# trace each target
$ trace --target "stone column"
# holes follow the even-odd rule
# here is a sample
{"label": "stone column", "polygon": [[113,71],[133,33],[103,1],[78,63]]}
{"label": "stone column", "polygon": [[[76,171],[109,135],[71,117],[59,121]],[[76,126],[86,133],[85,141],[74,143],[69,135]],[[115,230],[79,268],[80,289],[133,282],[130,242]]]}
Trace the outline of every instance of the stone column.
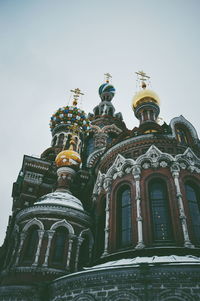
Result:
{"label": "stone column", "polygon": [[15,266],[17,266],[19,262],[20,255],[22,248],[23,245],[26,237],[27,235],[27,233],[26,232],[22,232],[20,235],[20,241],[16,257]]}
{"label": "stone column", "polygon": [[189,236],[187,224],[184,208],[183,204],[182,195],[180,190],[179,177],[179,168],[177,165],[173,165],[175,166],[172,166],[171,170],[174,181],[175,186],[176,190],[176,195],[178,203],[179,212],[179,216],[182,228],[184,240],[184,246],[188,248],[192,248],[194,247],[191,242],[189,238]]}
{"label": "stone column", "polygon": [[112,180],[111,178],[106,178],[104,183],[104,187],[106,191],[106,207],[105,212],[106,210],[105,219],[105,240],[103,256],[107,255],[108,253],[109,235],[110,230],[109,226],[110,208],[111,188],[112,190],[111,186]]}
{"label": "stone column", "polygon": [[70,270],[70,264],[71,258],[72,248],[73,240],[76,236],[72,234],[69,234],[68,237],[69,237],[68,244],[68,250],[67,259],[66,266],[66,270]]}
{"label": "stone column", "polygon": [[51,243],[53,236],[55,232],[54,230],[49,230],[47,231],[46,231],[48,235],[48,241],[45,255],[45,259],[43,265],[41,266],[46,267],[48,266],[49,252],[50,254]]}
{"label": "stone column", "polygon": [[44,233],[44,230],[37,230],[39,239],[37,248],[35,256],[35,260],[33,264],[31,265],[33,266],[37,266],[38,264],[39,257],[40,253],[41,246]]}
{"label": "stone column", "polygon": [[76,254],[75,261],[75,271],[79,270],[78,269],[78,265],[79,257],[80,249],[81,245],[84,240],[84,238],[80,237],[78,237],[77,244]]}
{"label": "stone column", "polygon": [[133,175],[135,180],[136,188],[136,196],[135,201],[136,199],[137,216],[137,220],[138,236],[138,241],[136,247],[138,249],[144,248],[145,246],[143,240],[143,226],[142,222],[143,220],[141,214],[141,200],[140,183],[140,174],[141,172],[140,167],[136,166],[133,170]]}

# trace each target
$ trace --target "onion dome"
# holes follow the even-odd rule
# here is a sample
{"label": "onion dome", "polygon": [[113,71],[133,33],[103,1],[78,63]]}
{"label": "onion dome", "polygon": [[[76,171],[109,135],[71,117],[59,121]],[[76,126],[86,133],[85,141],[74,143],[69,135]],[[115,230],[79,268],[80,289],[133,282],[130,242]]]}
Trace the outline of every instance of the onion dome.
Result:
{"label": "onion dome", "polygon": [[65,150],[60,152],[57,156],[55,160],[56,166],[59,167],[69,166],[74,167],[78,167],[80,165],[81,161],[80,155],[76,152],[72,150],[68,149],[70,150]]}
{"label": "onion dome", "polygon": [[136,93],[134,97],[133,96],[132,105],[133,109],[134,109],[138,106],[144,103],[152,103],[150,102],[157,104],[159,107],[160,101],[160,100],[157,94],[153,91],[148,89],[144,89]]}
{"label": "onion dome", "polygon": [[103,84],[99,87],[99,94],[102,100],[106,100],[111,101],[115,94],[115,90],[116,91],[114,87],[114,86],[107,82]]}
{"label": "onion dome", "polygon": [[63,124],[67,126],[68,128],[73,130],[74,129],[80,131],[85,131],[89,130],[90,127],[89,126],[90,123],[88,119],[87,118],[86,113],[82,110],[75,106],[64,106],[66,107],[59,108],[52,116],[50,122],[50,127],[52,132],[55,127],[56,127]]}

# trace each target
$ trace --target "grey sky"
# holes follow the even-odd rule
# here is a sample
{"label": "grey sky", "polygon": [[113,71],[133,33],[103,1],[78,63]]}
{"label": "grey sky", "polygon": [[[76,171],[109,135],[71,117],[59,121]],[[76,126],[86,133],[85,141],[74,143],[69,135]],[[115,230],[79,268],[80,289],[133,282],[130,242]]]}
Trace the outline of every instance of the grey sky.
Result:
{"label": "grey sky", "polygon": [[49,126],[49,120],[52,113],[58,108],[68,103],[70,96],[70,89],[78,87],[86,94],[83,98],[82,108],[88,113],[99,103],[98,88],[103,81],[105,72],[110,72],[113,77],[112,81],[117,91],[113,103],[117,111],[122,111],[127,127],[132,128],[139,124],[131,109],[131,100],[136,90],[135,77],[134,72],[142,69],[151,76],[152,89],[157,92],[161,100],[161,115],[167,123],[174,117],[182,114],[200,131],[199,112],[199,96],[197,92],[200,85],[200,39],[199,35],[200,21],[200,1],[162,0],[126,0],[122,1],[68,0],[0,0],[0,58],[1,144],[1,179],[0,202],[1,209],[0,226],[0,242],[3,241],[12,203],[11,196],[12,185],[18,174],[24,154],[33,155],[39,155],[50,145],[51,137]]}

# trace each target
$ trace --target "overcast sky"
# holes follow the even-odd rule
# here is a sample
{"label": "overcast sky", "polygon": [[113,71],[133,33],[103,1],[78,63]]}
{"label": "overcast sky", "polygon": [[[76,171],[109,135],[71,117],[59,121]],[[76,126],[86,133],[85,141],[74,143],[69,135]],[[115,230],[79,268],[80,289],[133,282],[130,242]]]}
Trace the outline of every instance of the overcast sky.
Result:
{"label": "overcast sky", "polygon": [[12,203],[11,195],[12,184],[16,179],[21,166],[24,154],[39,156],[51,143],[51,134],[49,128],[49,120],[52,113],[61,106],[67,105],[70,97],[70,89],[79,87],[85,94],[82,101],[82,107],[88,114],[100,101],[98,94],[98,87],[104,80],[104,73],[109,72],[113,77],[112,82],[116,89],[116,95],[112,101],[117,111],[121,111],[129,129],[139,124],[131,109],[131,100],[136,90],[136,82],[135,71],[144,70],[151,78],[152,89],[157,92],[161,100],[161,116],[168,123],[174,116],[184,115],[200,132],[199,111],[200,98],[198,94],[200,83],[200,0],[126,0],[122,1],[114,0],[107,1],[87,0],[0,0],[0,63],[1,139],[0,158],[1,162],[0,219],[0,244],[4,238]]}

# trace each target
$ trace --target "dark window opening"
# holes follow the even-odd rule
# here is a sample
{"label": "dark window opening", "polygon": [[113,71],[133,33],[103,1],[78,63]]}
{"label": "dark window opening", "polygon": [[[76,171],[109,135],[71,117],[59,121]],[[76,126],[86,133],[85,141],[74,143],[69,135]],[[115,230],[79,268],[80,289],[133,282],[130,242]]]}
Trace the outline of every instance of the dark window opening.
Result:
{"label": "dark window opening", "polygon": [[132,229],[131,208],[131,192],[129,187],[125,186],[119,190],[117,197],[117,215],[118,235],[118,246],[121,247],[126,247],[131,245],[132,239]]}
{"label": "dark window opening", "polygon": [[180,128],[177,128],[176,132],[177,130],[177,138],[179,143],[183,145],[187,145],[188,143],[187,135],[186,134],[184,130]]}
{"label": "dark window opening", "polygon": [[169,210],[168,197],[167,188],[165,182],[159,179],[157,179],[150,182],[149,187],[150,206],[151,208],[152,227],[153,235],[153,241],[156,242],[160,242],[167,241],[169,242],[173,240],[171,224],[171,220]]}
{"label": "dark window opening", "polygon": [[25,241],[25,247],[23,259],[24,262],[33,262],[38,242],[38,228],[36,227],[31,227],[31,228],[28,232],[27,237]]}
{"label": "dark window opening", "polygon": [[190,183],[186,183],[185,187],[186,189],[186,197],[188,201],[189,209],[192,222],[193,233],[194,235],[195,240],[199,245],[200,243],[200,211],[199,194],[199,190],[197,186],[192,183],[188,182]]}
{"label": "dark window opening", "polygon": [[58,140],[58,146],[61,147],[63,146],[64,134],[60,134]]}
{"label": "dark window opening", "polygon": [[54,236],[54,246],[52,258],[52,262],[55,264],[62,264],[64,259],[65,245],[66,240],[67,236],[66,233],[66,229],[64,228],[58,228],[55,233]]}

